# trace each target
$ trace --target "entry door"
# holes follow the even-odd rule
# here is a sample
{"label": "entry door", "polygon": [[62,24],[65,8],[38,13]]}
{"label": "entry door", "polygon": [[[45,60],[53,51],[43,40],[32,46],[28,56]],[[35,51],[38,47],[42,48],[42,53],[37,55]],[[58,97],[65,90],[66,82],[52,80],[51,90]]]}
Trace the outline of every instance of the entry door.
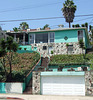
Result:
{"label": "entry door", "polygon": [[48,47],[49,54],[51,54],[51,51],[54,49],[52,47]]}
{"label": "entry door", "polygon": [[84,76],[42,76],[41,79],[41,94],[46,95],[83,95],[84,97],[85,93],[85,81]]}

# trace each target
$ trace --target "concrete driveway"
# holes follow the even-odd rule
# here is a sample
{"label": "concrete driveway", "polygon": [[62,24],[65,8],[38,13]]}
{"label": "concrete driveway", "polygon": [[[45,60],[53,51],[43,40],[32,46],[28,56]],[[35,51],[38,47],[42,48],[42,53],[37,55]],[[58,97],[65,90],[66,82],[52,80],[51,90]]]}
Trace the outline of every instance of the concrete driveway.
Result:
{"label": "concrete driveway", "polygon": [[[6,98],[4,97],[14,97],[23,98],[25,100],[93,100],[93,97],[91,96],[56,96],[42,95],[26,95],[12,94],[0,94],[0,98],[2,97]],[[0,99],[0,100],[6,100],[4,99]]]}

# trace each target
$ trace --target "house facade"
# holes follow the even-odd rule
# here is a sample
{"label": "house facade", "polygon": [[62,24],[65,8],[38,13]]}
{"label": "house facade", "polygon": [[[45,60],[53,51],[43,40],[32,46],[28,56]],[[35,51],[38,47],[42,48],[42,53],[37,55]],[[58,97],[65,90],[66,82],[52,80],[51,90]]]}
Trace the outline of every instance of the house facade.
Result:
{"label": "house facade", "polygon": [[[78,54],[82,53],[82,51],[80,47],[79,46],[79,40],[81,40],[82,39],[84,43],[86,48],[88,48],[89,44],[88,34],[86,28],[65,28],[67,29],[62,28],[64,29],[60,29],[46,30],[40,30],[36,31],[28,32],[28,39],[29,45],[31,45],[33,50],[34,49],[35,49],[42,54],[46,55],[57,54]],[[87,51],[83,50],[83,54],[84,53]],[[68,48],[67,46],[68,44]]]}

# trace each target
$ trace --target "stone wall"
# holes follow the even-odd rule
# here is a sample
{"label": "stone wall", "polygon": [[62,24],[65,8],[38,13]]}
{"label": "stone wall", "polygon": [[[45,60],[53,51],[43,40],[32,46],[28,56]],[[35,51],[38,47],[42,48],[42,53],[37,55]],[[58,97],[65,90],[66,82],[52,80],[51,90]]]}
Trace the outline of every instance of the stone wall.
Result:
{"label": "stone wall", "polygon": [[[37,51],[41,54],[47,56],[45,55],[49,55],[52,56],[50,55],[63,54],[67,54],[67,49],[66,44],[68,43],[39,43],[35,44],[30,44],[32,45],[32,49],[35,47],[37,47]],[[72,45],[73,45],[73,51],[69,53],[68,51],[68,54],[78,54],[82,53],[82,50],[83,49],[79,48],[79,46],[78,42],[72,42],[67,44]],[[49,47],[51,47],[51,49],[53,52],[53,54],[49,53]],[[46,46],[47,47],[46,50],[43,50],[43,46]],[[85,53],[85,50],[83,50],[83,53]]]}
{"label": "stone wall", "polygon": [[40,72],[33,72],[32,77],[32,94],[36,94],[34,95],[38,94],[39,96],[40,92]]}
{"label": "stone wall", "polygon": [[[93,71],[86,71],[85,74],[85,94],[91,96],[93,96]],[[32,93],[34,94],[38,94],[39,96],[40,92],[40,72],[33,72],[33,76],[32,89]]]}
{"label": "stone wall", "polygon": [[85,74],[85,89],[86,95],[88,95],[93,96],[93,71],[86,71]]}

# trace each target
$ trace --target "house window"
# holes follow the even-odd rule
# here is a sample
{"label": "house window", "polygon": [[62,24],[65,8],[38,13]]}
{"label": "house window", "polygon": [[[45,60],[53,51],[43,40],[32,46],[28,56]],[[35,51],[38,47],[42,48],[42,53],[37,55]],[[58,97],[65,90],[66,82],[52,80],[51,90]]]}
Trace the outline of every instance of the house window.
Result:
{"label": "house window", "polygon": [[47,46],[43,46],[43,50],[47,50]]}
{"label": "house window", "polygon": [[29,40],[30,44],[33,44],[34,42],[35,35],[34,34],[30,34],[29,36]]}
{"label": "house window", "polygon": [[79,30],[81,31],[78,31],[78,41],[81,40],[83,40],[83,30]]}
{"label": "house window", "polygon": [[68,53],[72,53],[73,51],[73,45],[69,45],[68,48]]}
{"label": "house window", "polygon": [[35,37],[35,43],[48,43],[48,33],[43,33],[39,34],[36,34]]}
{"label": "house window", "polygon": [[49,34],[50,38],[50,42],[54,42],[54,33],[52,32],[50,33]]}

